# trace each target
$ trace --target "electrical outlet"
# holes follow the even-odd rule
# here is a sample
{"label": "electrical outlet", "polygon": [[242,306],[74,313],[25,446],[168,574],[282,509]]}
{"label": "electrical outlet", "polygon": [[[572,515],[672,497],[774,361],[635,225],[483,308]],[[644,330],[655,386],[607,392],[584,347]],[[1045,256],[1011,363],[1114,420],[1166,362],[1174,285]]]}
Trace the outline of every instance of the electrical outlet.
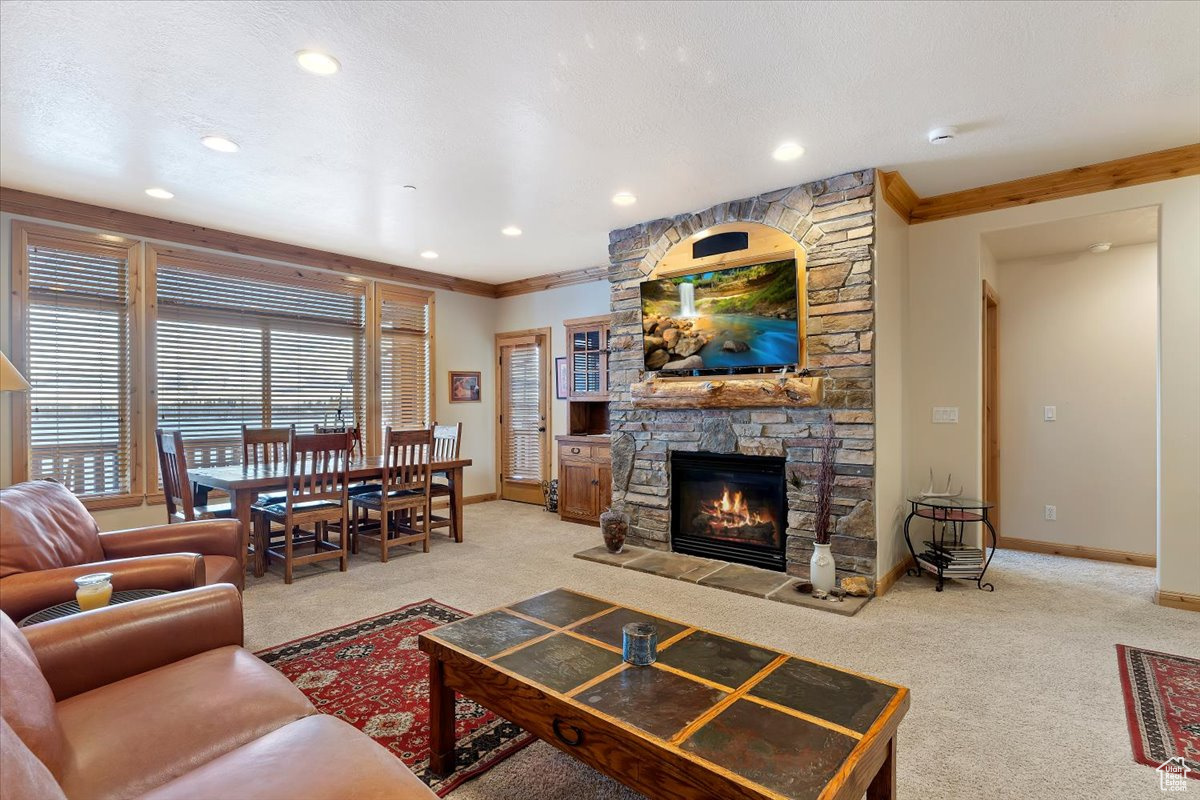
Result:
{"label": "electrical outlet", "polygon": [[938,424],[956,424],[959,420],[958,407],[933,407],[932,412],[932,422]]}
{"label": "electrical outlet", "polygon": [[1050,521],[1056,521],[1056,506],[1052,505],[1045,505],[1044,516],[1045,520]]}

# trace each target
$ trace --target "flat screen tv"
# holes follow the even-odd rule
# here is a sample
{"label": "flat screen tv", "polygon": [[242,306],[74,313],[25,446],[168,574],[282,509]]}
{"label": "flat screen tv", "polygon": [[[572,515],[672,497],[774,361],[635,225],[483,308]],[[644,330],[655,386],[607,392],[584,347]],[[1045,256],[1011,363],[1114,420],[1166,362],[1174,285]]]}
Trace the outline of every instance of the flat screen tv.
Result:
{"label": "flat screen tv", "polygon": [[780,367],[797,363],[799,348],[797,266],[794,258],[646,281],[640,285],[644,338],[644,362],[647,370],[681,371],[757,367]]}

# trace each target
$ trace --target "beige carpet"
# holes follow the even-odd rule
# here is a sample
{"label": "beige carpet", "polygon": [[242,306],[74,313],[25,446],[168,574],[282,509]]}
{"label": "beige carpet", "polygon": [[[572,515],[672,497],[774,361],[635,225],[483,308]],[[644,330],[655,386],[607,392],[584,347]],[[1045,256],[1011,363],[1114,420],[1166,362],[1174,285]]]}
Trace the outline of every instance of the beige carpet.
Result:
{"label": "beige carpet", "polygon": [[[559,586],[574,588],[907,685],[913,702],[899,734],[899,788],[901,798],[1017,800],[1044,798],[1161,798],[1155,770],[1132,762],[1113,645],[1119,643],[1191,656],[1200,655],[1200,615],[1153,605],[1154,573],[1152,569],[1000,550],[989,574],[998,591],[982,593],[971,585],[953,584],[937,595],[928,579],[907,578],[852,619],[574,559],[571,554],[600,541],[597,529],[564,523],[534,506],[495,502],[467,507],[464,544],[437,537],[430,554],[403,554],[382,565],[372,551],[354,557],[346,574],[310,566],[288,587],[277,573],[251,582],[245,596],[248,647],[259,649],[430,597],[473,613]],[[584,800],[638,796],[543,743],[537,743],[450,795],[455,800]]]}

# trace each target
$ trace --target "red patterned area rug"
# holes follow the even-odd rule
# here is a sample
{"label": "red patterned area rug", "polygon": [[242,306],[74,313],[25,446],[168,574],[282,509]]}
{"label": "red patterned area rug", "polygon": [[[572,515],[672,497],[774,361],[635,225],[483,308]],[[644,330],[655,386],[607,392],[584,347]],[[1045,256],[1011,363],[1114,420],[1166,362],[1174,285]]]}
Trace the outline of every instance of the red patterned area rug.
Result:
{"label": "red patterned area rug", "polygon": [[534,740],[533,736],[475,703],[460,697],[456,704],[457,769],[445,779],[435,779],[428,771],[430,744],[428,693],[429,658],[417,648],[417,634],[470,615],[429,599],[377,616],[258,652],[258,656],[288,677],[322,713],[333,714],[367,733],[402,760],[442,798],[466,780],[483,773]]}
{"label": "red patterned area rug", "polygon": [[1117,649],[1128,724],[1135,761],[1157,768],[1168,760],[1181,757],[1192,778],[1200,779],[1200,660],[1117,644]]}

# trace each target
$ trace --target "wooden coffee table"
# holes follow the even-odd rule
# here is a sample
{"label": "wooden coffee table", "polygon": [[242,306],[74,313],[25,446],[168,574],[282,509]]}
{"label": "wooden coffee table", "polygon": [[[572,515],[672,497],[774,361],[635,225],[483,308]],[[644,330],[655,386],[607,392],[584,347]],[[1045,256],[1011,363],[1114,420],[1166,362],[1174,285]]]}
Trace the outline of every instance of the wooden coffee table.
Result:
{"label": "wooden coffee table", "polygon": [[[607,775],[652,798],[698,800],[702,798],[820,800],[851,798],[889,799],[895,796],[896,730],[909,705],[908,689],[832,666],[765,648],[570,590],[558,589],[420,634],[419,647],[430,655],[431,770],[444,777],[455,768],[454,695],[461,693]],[[659,630],[659,661],[650,667],[632,667],[621,660],[622,626],[631,621],[652,621]]]}

